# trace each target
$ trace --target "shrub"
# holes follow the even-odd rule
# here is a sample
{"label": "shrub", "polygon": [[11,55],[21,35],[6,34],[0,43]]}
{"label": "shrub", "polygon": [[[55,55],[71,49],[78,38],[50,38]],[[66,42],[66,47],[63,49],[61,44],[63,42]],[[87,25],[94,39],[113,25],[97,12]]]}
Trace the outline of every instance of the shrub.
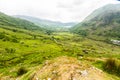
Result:
{"label": "shrub", "polygon": [[88,31],[86,30],[79,30],[78,32],[74,32],[85,37],[86,36],[88,36]]}
{"label": "shrub", "polygon": [[109,71],[114,71],[116,69],[117,65],[116,64],[116,60],[111,58],[112,59],[109,59],[106,61],[104,66],[106,66],[104,68]]}
{"label": "shrub", "polygon": [[111,39],[107,38],[104,40],[104,41],[108,43],[112,44]]}
{"label": "shrub", "polygon": [[110,73],[112,73],[120,76],[120,62],[118,60],[111,58],[109,59],[104,63],[103,68],[104,70]]}
{"label": "shrub", "polygon": [[24,67],[20,67],[17,72],[17,75],[20,76],[26,73],[27,73],[27,69]]}
{"label": "shrub", "polygon": [[4,41],[10,41],[10,37],[5,34],[5,32],[1,32],[3,33],[0,32],[0,40],[1,39]]}
{"label": "shrub", "polygon": [[19,42],[18,38],[14,35],[14,37],[13,35],[11,41],[15,43],[18,43]]}
{"label": "shrub", "polygon": [[5,35],[4,33],[0,33],[0,39],[2,39],[6,36]]}
{"label": "shrub", "polygon": [[3,41],[10,41],[10,37],[6,36],[3,38]]}
{"label": "shrub", "polygon": [[5,51],[8,53],[15,53],[16,49],[12,48],[5,48]]}
{"label": "shrub", "polygon": [[118,75],[120,75],[120,64],[118,64],[117,69],[118,73],[119,71]]}
{"label": "shrub", "polygon": [[50,35],[55,31],[50,30],[46,30],[46,34],[49,35]]}
{"label": "shrub", "polygon": [[15,32],[19,31],[16,29],[11,30],[14,32]]}
{"label": "shrub", "polygon": [[11,40],[11,41],[15,43],[19,43],[18,39],[14,38]]}
{"label": "shrub", "polygon": [[4,32],[0,32],[0,39],[2,39],[4,41],[9,41],[10,39],[9,35],[8,37],[7,34]]}

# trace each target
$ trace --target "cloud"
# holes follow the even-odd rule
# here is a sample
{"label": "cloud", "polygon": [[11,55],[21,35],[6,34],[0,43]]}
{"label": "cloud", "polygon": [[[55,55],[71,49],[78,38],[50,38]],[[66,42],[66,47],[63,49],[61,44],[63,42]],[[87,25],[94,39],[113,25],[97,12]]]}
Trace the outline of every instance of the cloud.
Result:
{"label": "cloud", "polygon": [[0,11],[1,11],[7,14],[12,15],[25,15],[37,17],[39,18],[48,19],[56,21],[69,22],[73,22],[71,21],[75,22],[77,21],[78,22],[82,21],[82,20],[93,11],[98,8],[104,5],[111,3],[119,3],[119,1],[115,0],[0,0]]}

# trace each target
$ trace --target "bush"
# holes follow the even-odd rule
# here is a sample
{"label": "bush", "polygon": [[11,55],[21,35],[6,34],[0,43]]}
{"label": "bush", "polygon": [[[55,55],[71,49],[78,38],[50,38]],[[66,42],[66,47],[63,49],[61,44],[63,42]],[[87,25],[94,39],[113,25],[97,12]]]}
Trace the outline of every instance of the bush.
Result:
{"label": "bush", "polygon": [[104,68],[106,69],[104,70],[113,71],[116,69],[117,65],[116,64],[116,60],[111,58],[112,59],[109,59],[106,61],[104,66],[106,66]]}
{"label": "bush", "polygon": [[6,36],[3,38],[3,41],[10,41],[10,37]]}
{"label": "bush", "polygon": [[14,38],[11,40],[11,41],[15,43],[19,43],[18,39]]}
{"label": "bush", "polygon": [[120,76],[120,62],[118,60],[111,58],[107,60],[103,66],[103,69],[108,72],[111,73],[115,74]]}
{"label": "bush", "polygon": [[0,40],[1,39],[4,41],[10,41],[10,37],[5,34],[5,32],[1,32],[3,33],[0,32]]}
{"label": "bush", "polygon": [[46,34],[49,35],[50,35],[55,31],[50,30],[46,30]]}
{"label": "bush", "polygon": [[112,44],[111,39],[107,38],[104,40],[107,44],[108,43]]}
{"label": "bush", "polygon": [[16,36],[12,36],[12,37],[11,41],[15,43],[19,43],[19,41],[17,37]]}
{"label": "bush", "polygon": [[12,48],[5,48],[5,51],[8,53],[15,53],[16,49]]}
{"label": "bush", "polygon": [[86,36],[88,36],[88,31],[86,30],[80,30],[76,33],[85,37]]}
{"label": "bush", "polygon": [[0,33],[0,39],[2,39],[6,36],[5,35],[4,33]]}
{"label": "bush", "polygon": [[27,73],[27,69],[24,67],[20,67],[17,72],[17,75],[20,76],[26,73]]}

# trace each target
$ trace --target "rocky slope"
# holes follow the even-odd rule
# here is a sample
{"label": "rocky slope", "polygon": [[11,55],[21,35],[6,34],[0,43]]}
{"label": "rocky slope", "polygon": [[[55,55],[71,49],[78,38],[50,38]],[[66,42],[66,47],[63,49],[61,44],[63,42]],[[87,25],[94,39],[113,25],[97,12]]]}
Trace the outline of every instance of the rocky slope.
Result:
{"label": "rocky slope", "polygon": [[102,71],[92,66],[91,66],[88,64],[81,61],[79,61],[75,58],[69,57],[59,57],[55,59],[50,61],[46,61],[42,68],[39,69],[32,75],[31,80],[111,80],[111,78],[110,78]]}

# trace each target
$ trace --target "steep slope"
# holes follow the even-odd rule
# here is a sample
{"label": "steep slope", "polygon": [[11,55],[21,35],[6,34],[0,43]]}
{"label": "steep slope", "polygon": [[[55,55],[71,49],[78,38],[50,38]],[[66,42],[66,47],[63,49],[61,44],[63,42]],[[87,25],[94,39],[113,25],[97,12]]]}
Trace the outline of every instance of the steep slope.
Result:
{"label": "steep slope", "polygon": [[53,21],[42,19],[37,18],[29,16],[19,15],[15,15],[15,17],[27,20],[32,22],[39,26],[41,26],[46,29],[53,30],[66,30],[66,29],[75,25],[77,24],[72,22],[68,23],[64,23],[55,21]]}
{"label": "steep slope", "polygon": [[73,32],[84,35],[84,34],[87,35],[94,35],[107,37],[114,38],[118,38],[119,40],[120,36],[120,4],[110,4],[108,5],[107,5],[103,7],[96,10],[91,14],[82,22],[77,25],[71,29]]}
{"label": "steep slope", "polygon": [[2,27],[6,26],[19,28],[23,29],[32,30],[41,30],[43,29],[33,23],[25,20],[12,17],[7,15],[3,13],[0,13],[0,26]]}

